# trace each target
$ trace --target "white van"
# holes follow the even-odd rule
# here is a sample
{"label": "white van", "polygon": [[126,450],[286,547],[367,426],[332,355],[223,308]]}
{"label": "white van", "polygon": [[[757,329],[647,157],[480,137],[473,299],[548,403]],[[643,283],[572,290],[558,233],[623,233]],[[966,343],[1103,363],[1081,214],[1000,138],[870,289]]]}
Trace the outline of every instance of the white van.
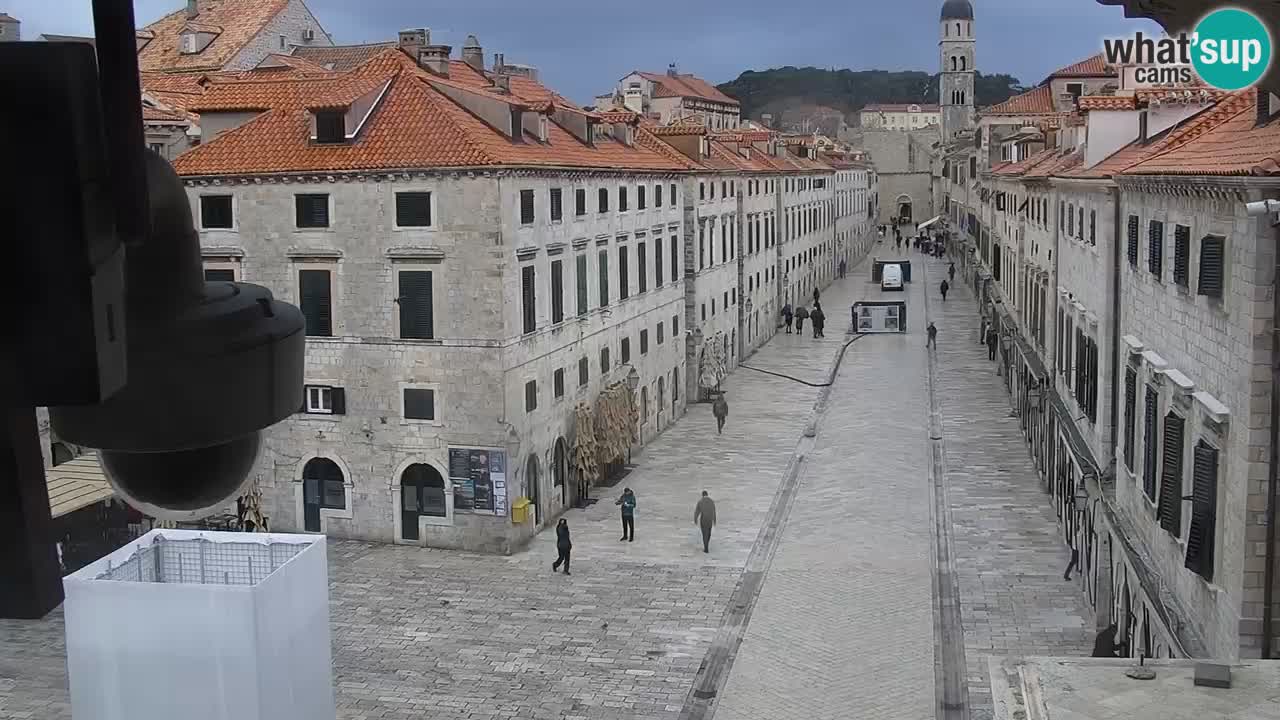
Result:
{"label": "white van", "polygon": [[882,269],[881,289],[885,291],[903,291],[903,273],[901,265],[897,264],[885,264]]}

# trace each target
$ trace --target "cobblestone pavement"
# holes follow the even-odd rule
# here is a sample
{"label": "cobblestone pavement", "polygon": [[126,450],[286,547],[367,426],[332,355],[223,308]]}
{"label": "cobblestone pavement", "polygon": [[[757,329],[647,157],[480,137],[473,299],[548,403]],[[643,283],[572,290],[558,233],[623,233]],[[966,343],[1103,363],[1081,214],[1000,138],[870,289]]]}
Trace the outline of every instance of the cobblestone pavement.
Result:
{"label": "cobblestone pavement", "polygon": [[[812,450],[805,457],[798,492],[735,663],[715,713],[716,720],[774,720],[782,718],[923,720],[934,716],[934,649],[931,592],[931,536],[927,433],[927,392],[922,382],[926,366],[921,283],[913,283],[906,293],[883,293],[884,299],[907,299],[910,314],[907,335],[868,335],[849,348]],[[879,299],[883,294],[861,269],[845,280],[862,299]]]}
{"label": "cobblestone pavement", "polygon": [[1070,556],[1051,505],[1041,486],[1016,417],[1010,417],[1011,400],[984,345],[978,345],[979,316],[972,289],[957,281],[943,303],[937,287],[945,275],[946,261],[929,259],[927,269],[930,315],[938,328],[936,393],[942,412],[954,547],[954,564],[959,580],[971,718],[985,720],[992,716],[987,657],[995,655],[1089,656],[1093,645],[1093,614],[1077,583],[1062,580]]}

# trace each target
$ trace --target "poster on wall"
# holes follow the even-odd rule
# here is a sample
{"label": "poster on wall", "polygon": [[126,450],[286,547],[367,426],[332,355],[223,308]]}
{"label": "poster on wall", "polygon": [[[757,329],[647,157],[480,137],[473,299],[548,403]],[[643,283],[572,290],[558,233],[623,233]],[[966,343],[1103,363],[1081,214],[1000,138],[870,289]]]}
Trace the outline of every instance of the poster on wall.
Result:
{"label": "poster on wall", "polygon": [[477,448],[449,448],[449,473],[453,491],[455,512],[472,512],[503,515],[507,513],[505,471],[505,453],[500,450]]}

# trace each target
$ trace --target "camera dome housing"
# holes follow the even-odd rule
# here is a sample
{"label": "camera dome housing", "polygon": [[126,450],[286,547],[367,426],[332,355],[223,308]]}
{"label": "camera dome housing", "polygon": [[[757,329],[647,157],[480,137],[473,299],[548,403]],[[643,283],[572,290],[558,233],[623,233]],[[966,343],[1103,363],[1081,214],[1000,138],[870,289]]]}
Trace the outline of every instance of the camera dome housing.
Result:
{"label": "camera dome housing", "polygon": [[150,234],[141,246],[129,249],[126,260],[126,313],[127,381],[122,389],[98,405],[51,407],[51,425],[61,439],[99,450],[109,480],[126,501],[151,516],[168,519],[193,519],[223,506],[240,491],[257,457],[261,430],[296,412],[302,404],[305,327],[302,313],[292,305],[275,300],[268,289],[248,283],[204,282],[199,242],[183,184],[166,160],[148,149],[145,159],[151,211]]}

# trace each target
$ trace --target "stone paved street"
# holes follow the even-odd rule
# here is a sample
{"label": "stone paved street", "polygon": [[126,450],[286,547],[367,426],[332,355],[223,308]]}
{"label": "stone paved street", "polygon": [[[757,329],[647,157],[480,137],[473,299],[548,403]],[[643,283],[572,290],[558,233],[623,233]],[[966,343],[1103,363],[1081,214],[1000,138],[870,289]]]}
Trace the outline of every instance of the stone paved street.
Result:
{"label": "stone paved street", "polygon": [[[935,399],[941,404],[954,540],[954,563],[959,575],[969,690],[975,718],[990,717],[984,665],[988,654],[1087,654],[1091,645],[1084,601],[1060,576],[1068,558],[993,367],[976,341],[975,306],[961,287],[942,305],[934,287],[945,264],[931,261],[930,275],[910,284],[911,333],[863,338],[850,347],[813,439],[803,438],[819,389],[744,368],[726,382],[730,412],[725,434],[717,437],[709,405],[699,405],[634,458],[638,468],[623,481],[639,495],[636,543],[622,543],[614,498],[622,487],[602,490],[602,502],[567,514],[575,541],[572,577],[551,573],[555,534],[545,531],[522,553],[507,557],[331,541],[331,611],[339,718],[382,718],[679,718],[795,454],[803,455],[794,501],[780,510],[785,520],[743,640],[713,712],[718,720],[761,718],[934,718],[933,543],[924,293],[940,328]],[[0,718],[69,719],[60,611],[39,622],[0,621]],[[843,342],[852,298],[879,295],[864,263],[823,294],[830,316],[827,340],[782,334],[746,363],[821,384]],[[709,554],[703,554],[692,519],[693,503],[704,488],[717,500],[719,519]]]}

